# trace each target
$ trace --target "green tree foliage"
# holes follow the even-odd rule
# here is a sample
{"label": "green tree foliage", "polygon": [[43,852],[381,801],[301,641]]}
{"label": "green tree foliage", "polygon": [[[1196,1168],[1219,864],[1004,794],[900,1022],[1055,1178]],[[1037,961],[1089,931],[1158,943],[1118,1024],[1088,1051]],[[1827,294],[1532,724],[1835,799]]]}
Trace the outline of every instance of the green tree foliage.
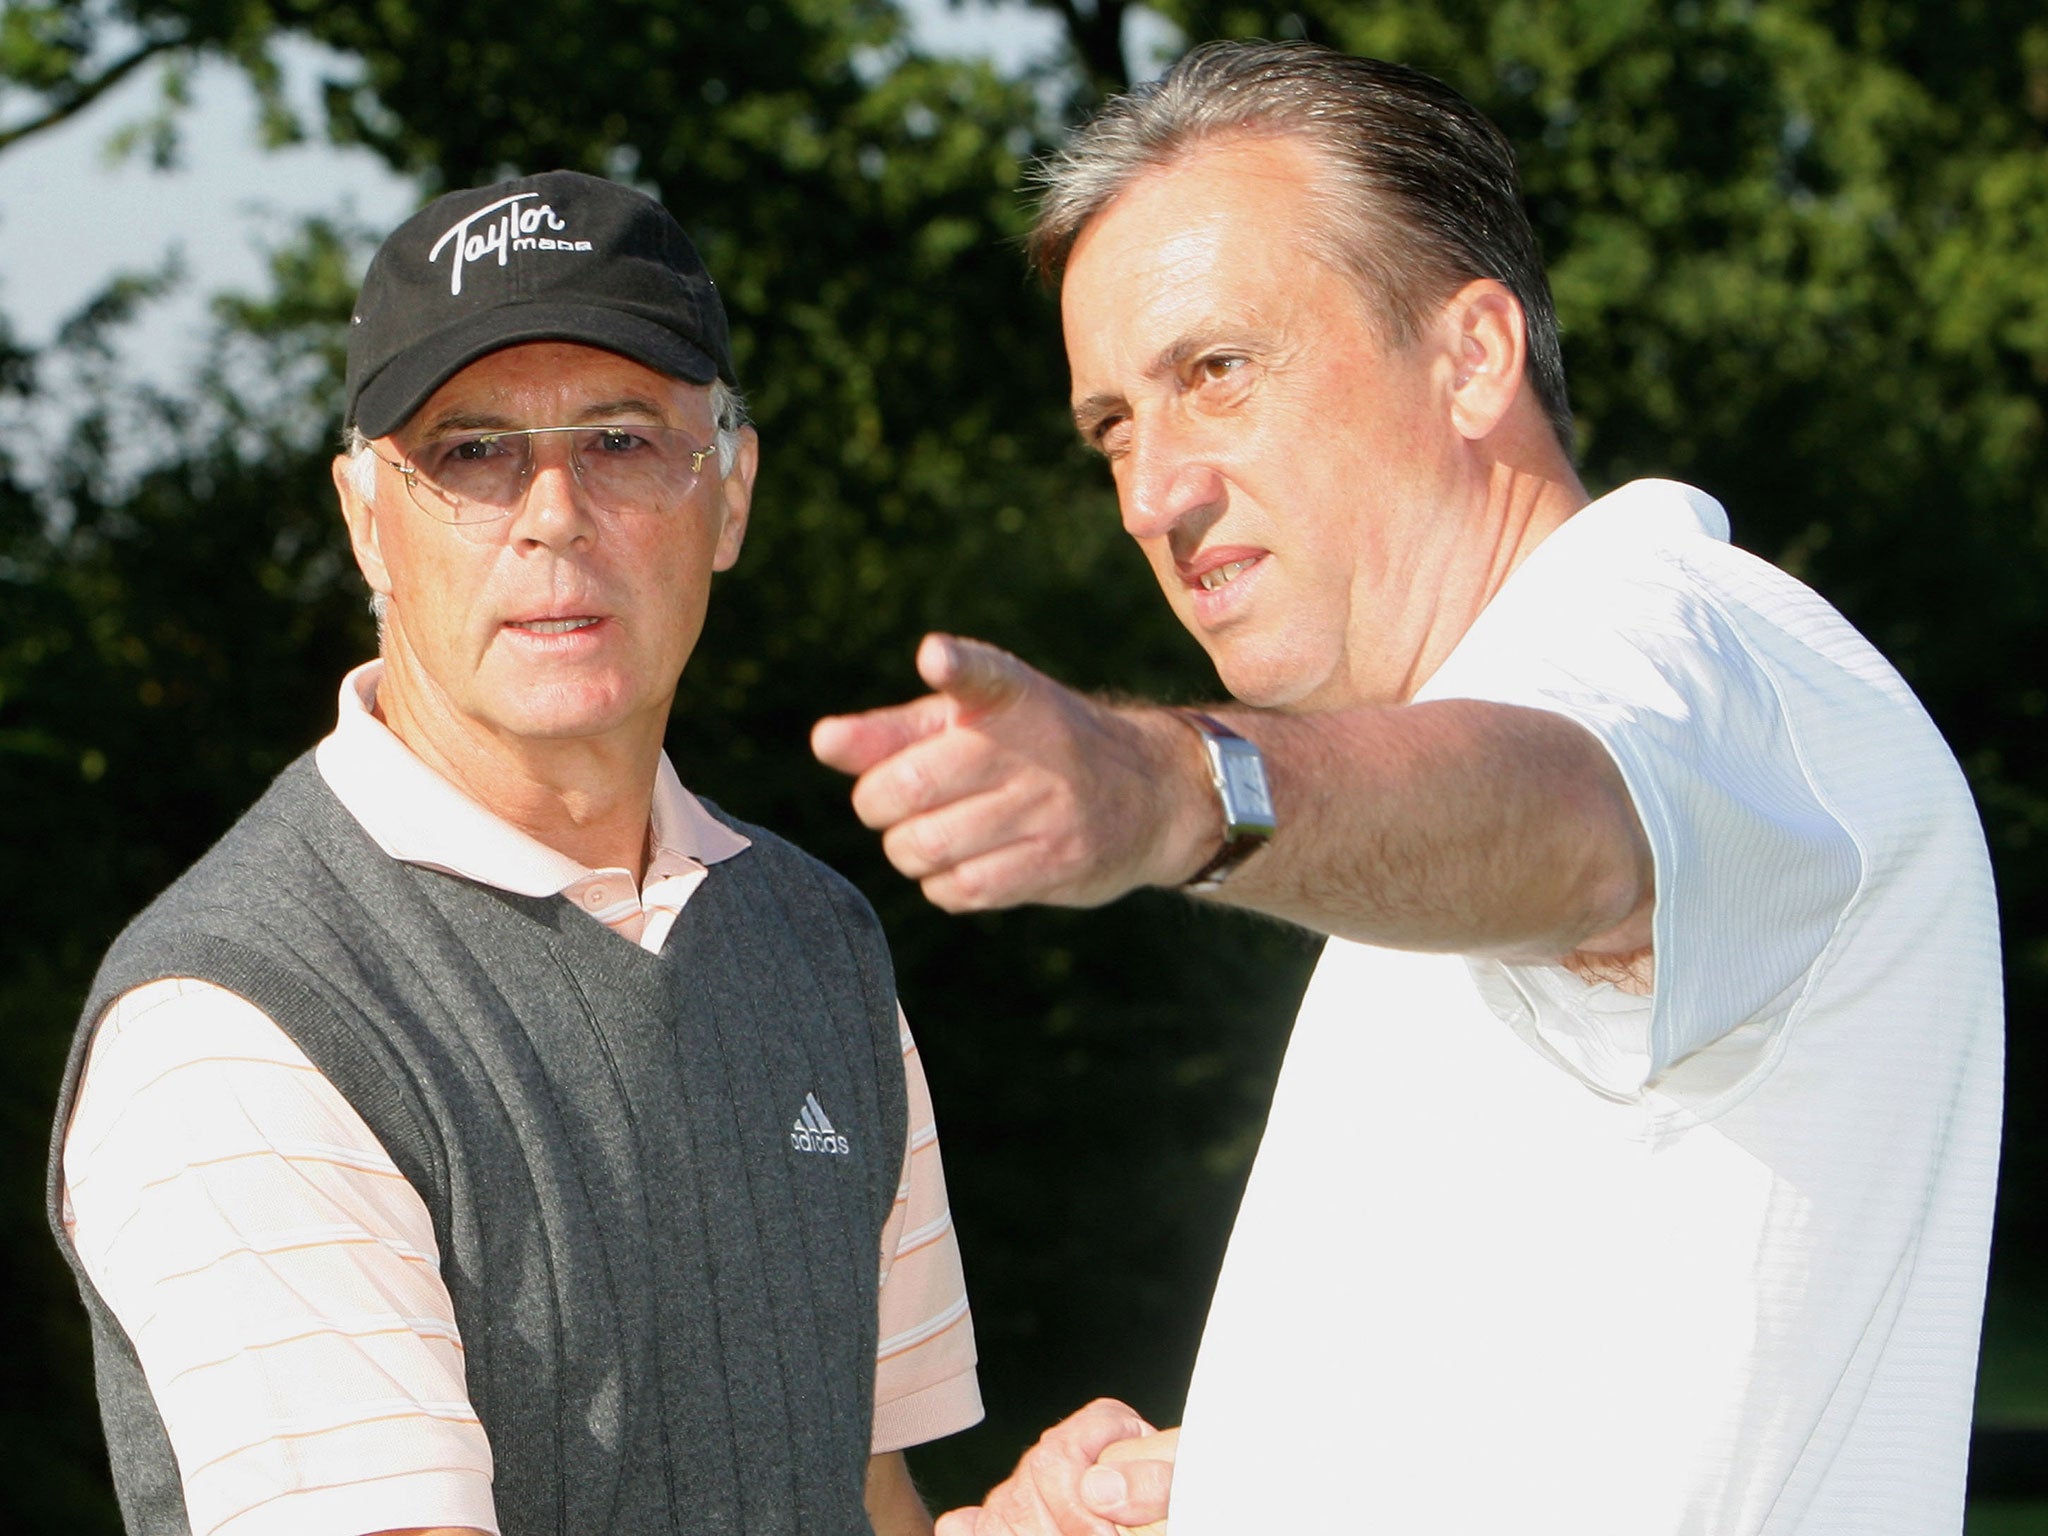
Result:
{"label": "green tree foliage", "polygon": [[[303,0],[29,0],[0,11],[0,148],[82,109],[129,69],[161,70],[167,106],[128,135],[139,151],[174,158],[182,72],[203,56],[235,60],[265,93],[269,139],[312,130],[371,148],[431,192],[559,164],[627,178],[658,192],[697,238],[725,291],[765,460],[746,557],[721,585],[669,739],[686,782],[800,840],[854,875],[882,909],[940,1102],[993,1422],[918,1463],[944,1497],[972,1494],[1048,1420],[1099,1390],[1172,1416],[1309,946],[1291,934],[1148,897],[1097,912],[944,919],[892,874],[802,743],[816,715],[905,697],[916,636],[934,626],[987,636],[1078,684],[1197,698],[1215,685],[1120,534],[1105,478],[1072,442],[1054,308],[1021,274],[1019,173],[1069,113],[1123,82],[1123,0],[1037,0],[1072,40],[1064,71],[1028,81],[914,51],[889,0],[776,0],[706,7],[675,0],[391,0],[346,7]],[[1475,97],[1516,140],[1555,276],[1590,482],[1681,474],[1727,499],[1743,542],[1794,567],[1842,604],[1907,670],[1972,771],[2000,865],[2016,1018],[2038,1017],[2048,970],[2038,845],[2048,830],[2042,759],[2039,584],[2048,534],[2041,413],[2048,384],[2048,23],[2010,0],[1934,9],[1899,0],[1536,0],[1270,6],[1158,1],[1188,37],[1303,34],[1429,67]],[[120,286],[39,359],[0,339],[0,410],[22,420],[70,377],[92,405],[55,447],[0,457],[0,783],[11,820],[0,875],[17,899],[0,967],[7,1165],[0,1264],[32,1321],[0,1427],[0,1475],[33,1528],[108,1529],[75,1307],[41,1233],[39,1167],[50,1093],[84,982],[110,933],[325,727],[338,674],[372,644],[325,477],[340,390],[337,346],[364,234],[319,223],[278,256],[270,292],[221,302],[217,355],[184,399],[136,399],[110,376],[106,340],[146,289]],[[349,60],[311,126],[290,118],[271,51],[283,34],[314,38]],[[2040,1102],[2045,1054],[2024,1026],[2014,1033],[2016,1101]],[[2010,1253],[2043,1252],[2042,1218],[2022,1198],[2001,1213]],[[2009,1192],[2038,1179],[2043,1141],[2016,1116]]]}

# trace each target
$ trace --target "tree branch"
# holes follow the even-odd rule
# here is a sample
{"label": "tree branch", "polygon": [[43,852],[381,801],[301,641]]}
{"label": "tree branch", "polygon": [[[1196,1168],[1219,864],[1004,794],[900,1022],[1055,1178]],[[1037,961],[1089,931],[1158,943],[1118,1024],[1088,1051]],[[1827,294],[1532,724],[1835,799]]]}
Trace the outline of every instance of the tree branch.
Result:
{"label": "tree branch", "polygon": [[29,137],[62,123],[82,111],[149,60],[183,45],[183,38],[148,41],[91,79],[77,83],[39,116],[14,126],[0,129],[0,152]]}

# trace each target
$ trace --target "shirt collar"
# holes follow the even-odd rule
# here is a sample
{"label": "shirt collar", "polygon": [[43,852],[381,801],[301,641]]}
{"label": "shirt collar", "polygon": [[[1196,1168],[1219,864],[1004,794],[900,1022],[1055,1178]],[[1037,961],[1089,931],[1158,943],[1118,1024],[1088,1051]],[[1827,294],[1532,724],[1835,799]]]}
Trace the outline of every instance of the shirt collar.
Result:
{"label": "shirt collar", "polygon": [[[556,895],[592,871],[493,814],[421,760],[372,711],[384,664],[375,659],[352,670],[341,683],[336,729],[316,747],[316,764],[330,789],[386,854],[401,861],[432,868],[515,894],[539,897]],[[658,763],[651,808],[649,872],[673,872],[680,861],[709,866],[750,847],[748,839],[717,821],[681,783],[665,753]]]}

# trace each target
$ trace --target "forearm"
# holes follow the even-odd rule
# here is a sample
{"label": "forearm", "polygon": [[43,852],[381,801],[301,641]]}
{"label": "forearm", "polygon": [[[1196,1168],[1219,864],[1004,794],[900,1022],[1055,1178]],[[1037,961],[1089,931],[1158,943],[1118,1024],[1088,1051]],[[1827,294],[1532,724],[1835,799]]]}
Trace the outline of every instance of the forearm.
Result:
{"label": "forearm", "polygon": [[874,1455],[869,1462],[865,1493],[865,1505],[875,1536],[932,1536],[933,1520],[911,1479],[904,1456],[900,1451]]}
{"label": "forearm", "polygon": [[[1300,716],[1231,706],[1214,713],[1259,746],[1265,759],[1280,826],[1270,845],[1233,873],[1215,898],[1332,935],[1396,947],[1550,961],[1575,952],[1628,954],[1648,946],[1653,879],[1650,850],[1620,774],[1593,735],[1569,720],[1538,710],[1457,700]],[[1162,884],[1184,877],[1206,855],[1183,844],[1161,858]],[[1161,807],[1161,817],[1184,825],[1184,807]]]}
{"label": "forearm", "polygon": [[[1647,955],[1653,879],[1648,845],[1623,781],[1601,745],[1580,725],[1539,710],[1471,701],[1301,714],[1227,706],[1214,711],[1263,750],[1280,828],[1270,845],[1234,871],[1215,898],[1333,935],[1397,947],[1574,962]],[[1142,886],[1181,887],[1216,855],[1224,827],[1198,733],[1173,709],[1088,700],[983,643],[931,635],[919,649],[919,671],[936,692],[905,705],[819,722],[812,744],[823,762],[857,776],[852,803],[896,867],[946,911],[987,910],[1029,902],[1092,907]]]}

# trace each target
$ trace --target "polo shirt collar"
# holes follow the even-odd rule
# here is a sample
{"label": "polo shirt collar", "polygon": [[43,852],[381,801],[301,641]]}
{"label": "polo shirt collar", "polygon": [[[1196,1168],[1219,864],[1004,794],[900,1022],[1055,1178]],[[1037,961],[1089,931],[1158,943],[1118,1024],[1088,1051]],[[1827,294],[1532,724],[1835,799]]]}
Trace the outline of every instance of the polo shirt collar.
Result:
{"label": "polo shirt collar", "polygon": [[[315,748],[316,764],[329,788],[388,856],[520,895],[551,898],[592,872],[494,814],[422,761],[372,711],[384,663],[375,659],[352,670],[341,683],[336,729]],[[665,753],[658,764],[651,809],[649,865],[672,868],[680,861],[708,867],[751,846],[748,839],[717,821],[681,783]]]}

